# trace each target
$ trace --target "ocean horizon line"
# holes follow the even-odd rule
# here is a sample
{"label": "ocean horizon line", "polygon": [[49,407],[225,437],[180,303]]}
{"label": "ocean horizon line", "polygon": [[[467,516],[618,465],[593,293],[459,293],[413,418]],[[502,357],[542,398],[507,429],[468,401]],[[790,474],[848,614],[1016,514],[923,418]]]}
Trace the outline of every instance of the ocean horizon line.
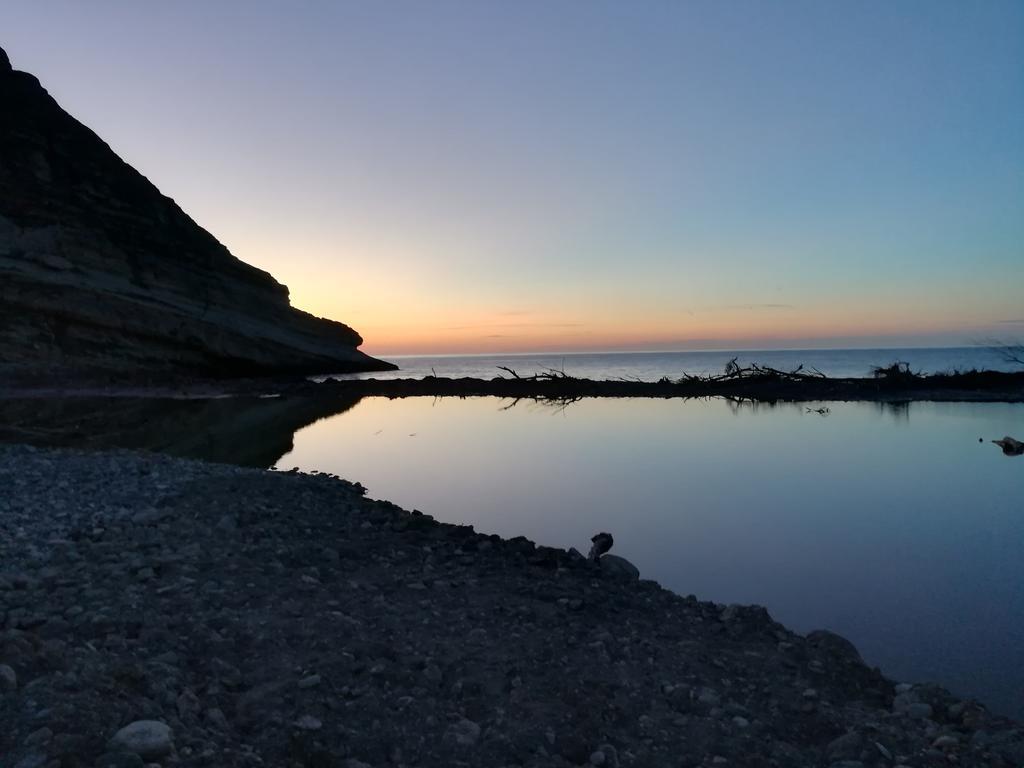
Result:
{"label": "ocean horizon line", "polygon": [[831,352],[880,351],[951,350],[983,350],[992,349],[997,345],[960,345],[869,346],[740,348],[723,347],[719,348],[682,349],[604,350],[485,352],[461,353],[391,353],[375,351],[372,354],[393,359],[430,358],[476,358],[499,357],[522,357],[543,356],[548,357],[571,356],[606,355],[683,354],[722,353],[751,354],[758,353]]}

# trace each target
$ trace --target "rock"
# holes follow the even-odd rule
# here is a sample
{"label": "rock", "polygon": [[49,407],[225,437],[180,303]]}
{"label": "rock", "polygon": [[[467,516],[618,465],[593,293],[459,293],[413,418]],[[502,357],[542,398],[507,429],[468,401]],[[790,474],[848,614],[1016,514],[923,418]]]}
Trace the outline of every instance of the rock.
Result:
{"label": "rock", "polygon": [[51,729],[47,727],[43,727],[31,733],[25,738],[24,743],[30,746],[35,746],[44,745],[50,742],[53,737],[53,733]]}
{"label": "rock", "polygon": [[608,554],[604,554],[598,561],[601,567],[602,571],[617,578],[639,580],[639,571],[634,565],[624,558],[616,555]]}
{"label": "rock", "polygon": [[590,756],[592,764],[597,765],[597,763],[593,763],[595,755],[601,755],[603,759],[602,765],[606,768],[619,768],[620,764],[617,750],[614,745],[605,743],[598,746],[597,750]]}
{"label": "rock", "polygon": [[46,754],[41,752],[32,751],[25,755],[17,762],[13,764],[13,768],[45,768],[48,764],[48,759]]}
{"label": "rock", "polygon": [[836,761],[848,759],[855,759],[860,756],[861,752],[864,747],[864,740],[861,735],[855,732],[849,732],[831,741],[826,747],[826,754],[831,761]]}
{"label": "rock", "polygon": [[152,525],[160,521],[164,517],[164,513],[156,509],[150,509],[146,510],[142,510],[134,514],[131,519],[133,524],[141,526],[145,526]]}
{"label": "rock", "polygon": [[1024,443],[1009,436],[1005,436],[1000,440],[993,440],[992,442],[999,446],[1005,455],[1010,456],[1017,456],[1024,455]]}
{"label": "rock", "polygon": [[[892,706],[892,711],[897,714],[904,714],[911,705],[918,702],[918,698],[909,689],[905,689],[895,695]],[[897,690],[900,690],[898,685]]]}
{"label": "rock", "polygon": [[320,730],[322,727],[322,721],[317,718],[310,715],[305,715],[301,717],[294,723],[295,727],[301,730],[312,731]]}
{"label": "rock", "polygon": [[0,664],[0,692],[7,692],[16,690],[18,682],[16,673],[13,668],[5,664]]}
{"label": "rock", "polygon": [[892,711],[896,714],[902,714],[914,719],[924,719],[933,717],[934,708],[930,704],[921,700],[921,691],[927,689],[907,689],[897,685],[897,690],[903,690],[894,697]]}
{"label": "rock", "polygon": [[268,372],[332,372],[391,369],[395,367],[358,351],[362,338],[346,325],[297,310],[289,304],[288,289],[265,272],[240,261],[143,176],[120,159],[100,138],[65,112],[31,74],[13,71],[5,53],[0,60],[0,215],[0,312],[2,373],[50,377],[64,373],[104,371],[138,372],[171,370],[213,374]]}
{"label": "rock", "polygon": [[1018,766],[1024,766],[1024,739],[1018,735],[1017,738],[993,745],[993,750],[1011,765]]}
{"label": "rock", "polygon": [[305,677],[299,680],[298,685],[299,689],[307,689],[319,686],[322,680],[320,674],[314,674]]}
{"label": "rock", "polygon": [[109,748],[111,752],[130,752],[148,760],[162,758],[173,750],[173,733],[169,726],[162,722],[153,720],[140,720],[132,723],[119,730],[110,741]]}
{"label": "rock", "polygon": [[232,532],[236,530],[238,526],[235,517],[229,514],[224,514],[219,519],[216,527],[220,530],[226,532]]}
{"label": "rock", "polygon": [[718,692],[710,688],[704,688],[698,696],[698,701],[703,704],[709,707],[717,706],[721,702],[721,698]]}
{"label": "rock", "polygon": [[200,702],[194,693],[190,690],[186,690],[177,697],[176,702],[176,708],[180,719],[184,720],[195,717],[198,713],[200,708]]}
{"label": "rock", "polygon": [[916,719],[922,719],[931,718],[933,713],[933,708],[929,704],[921,702],[917,702],[910,705],[906,708],[905,713],[910,717]]}
{"label": "rock", "polygon": [[609,551],[614,544],[613,536],[609,533],[605,532],[601,532],[591,537],[592,546],[588,554],[588,560],[596,560]]}
{"label": "rock", "polygon": [[448,734],[458,744],[465,746],[471,746],[475,744],[480,736],[481,730],[480,726],[476,723],[470,720],[463,718],[449,727]]}
{"label": "rock", "polygon": [[827,630],[816,630],[808,634],[806,638],[809,647],[834,659],[851,665],[864,666],[863,660],[856,648],[849,640]]}
{"label": "rock", "polygon": [[94,763],[94,768],[144,768],[145,763],[141,757],[137,754],[129,752],[109,752],[100,756]]}
{"label": "rock", "polygon": [[207,710],[205,714],[206,719],[211,725],[219,730],[224,731],[228,730],[229,724],[223,711],[219,708],[214,707]]}

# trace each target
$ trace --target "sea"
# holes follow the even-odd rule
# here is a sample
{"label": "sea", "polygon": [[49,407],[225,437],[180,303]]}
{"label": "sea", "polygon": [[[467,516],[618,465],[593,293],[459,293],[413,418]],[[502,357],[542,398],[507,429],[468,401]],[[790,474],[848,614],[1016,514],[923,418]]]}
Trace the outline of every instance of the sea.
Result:
{"label": "sea", "polygon": [[1021,370],[1021,365],[1007,362],[998,351],[982,346],[938,348],[824,349],[574,353],[560,354],[543,353],[468,355],[399,356],[384,357],[399,366],[399,370],[393,371],[343,375],[335,378],[422,378],[426,376],[489,378],[511,375],[498,367],[503,366],[525,375],[555,370],[580,378],[601,379],[636,379],[653,382],[663,377],[678,378],[684,374],[701,375],[722,373],[727,362],[735,358],[740,366],[755,363],[787,371],[803,366],[805,370],[816,370],[833,377],[869,377],[874,366],[886,366],[897,361],[907,362],[912,370],[927,373],[979,369],[1002,370]]}

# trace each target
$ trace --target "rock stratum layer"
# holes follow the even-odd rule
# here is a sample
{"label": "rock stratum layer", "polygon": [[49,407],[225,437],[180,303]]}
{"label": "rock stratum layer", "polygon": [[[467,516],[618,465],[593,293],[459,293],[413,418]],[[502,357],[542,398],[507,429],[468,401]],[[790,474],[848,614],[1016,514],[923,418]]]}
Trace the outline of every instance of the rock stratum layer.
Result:
{"label": "rock stratum layer", "polygon": [[143,176],[117,156],[96,134],[66,113],[31,74],[13,70],[6,54],[0,49],[0,374],[175,371],[219,375],[332,372],[394,368],[359,351],[360,334],[342,323],[316,317],[289,306],[288,289],[266,272],[240,261]]}

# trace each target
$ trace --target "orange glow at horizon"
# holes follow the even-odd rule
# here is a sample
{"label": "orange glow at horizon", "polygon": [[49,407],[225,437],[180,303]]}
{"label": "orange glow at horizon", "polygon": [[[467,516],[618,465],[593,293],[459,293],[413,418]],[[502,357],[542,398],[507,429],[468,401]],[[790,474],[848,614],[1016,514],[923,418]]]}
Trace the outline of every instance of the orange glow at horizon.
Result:
{"label": "orange glow at horizon", "polygon": [[791,346],[794,340],[828,346],[829,339],[893,339],[893,346],[900,346],[900,337],[955,337],[965,344],[994,335],[1000,312],[964,309],[957,313],[909,304],[890,308],[824,304],[805,308],[744,306],[708,307],[691,310],[657,307],[622,306],[609,313],[598,307],[495,310],[470,304],[461,307],[457,300],[443,302],[405,297],[393,304],[303,301],[302,289],[293,293],[296,305],[315,314],[339,320],[355,328],[364,337],[363,351],[373,355],[460,354],[728,348]]}
{"label": "orange glow at horizon", "polygon": [[796,287],[781,296],[740,289],[713,276],[691,284],[666,280],[628,286],[601,276],[582,276],[571,284],[538,278],[519,285],[500,279],[469,278],[452,268],[434,269],[439,255],[382,237],[338,238],[327,247],[316,241],[297,241],[291,232],[253,242],[249,233],[228,240],[232,252],[266,270],[288,286],[294,307],[350,325],[365,339],[360,349],[375,356],[450,354],[768,348],[800,346],[894,346],[970,344],[1018,329],[1000,323],[1019,314],[1009,282],[997,276],[975,286],[945,284],[908,295],[901,285],[875,285],[866,299],[862,285]]}

